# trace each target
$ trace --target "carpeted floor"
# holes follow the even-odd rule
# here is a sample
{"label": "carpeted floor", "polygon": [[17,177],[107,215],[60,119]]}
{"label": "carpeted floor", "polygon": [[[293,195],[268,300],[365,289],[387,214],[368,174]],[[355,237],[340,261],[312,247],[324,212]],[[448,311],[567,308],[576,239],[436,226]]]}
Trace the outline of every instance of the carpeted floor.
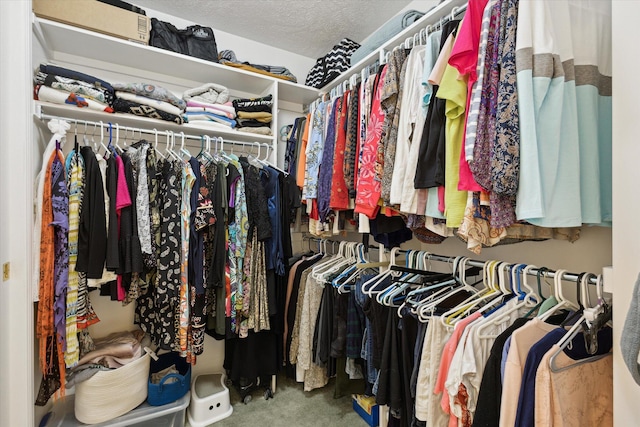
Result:
{"label": "carpeted floor", "polygon": [[231,403],[234,410],[230,417],[210,425],[213,427],[256,427],[260,426],[281,427],[322,427],[326,426],[337,427],[366,427],[367,423],[353,410],[351,396],[347,396],[337,399],[333,399],[334,385],[334,380],[330,381],[328,385],[323,388],[308,392],[303,392],[303,386],[283,376],[279,376],[275,396],[271,399],[265,400],[263,396],[263,389],[256,389],[251,394],[252,398],[247,405],[241,401],[238,393],[233,386],[230,390]]}

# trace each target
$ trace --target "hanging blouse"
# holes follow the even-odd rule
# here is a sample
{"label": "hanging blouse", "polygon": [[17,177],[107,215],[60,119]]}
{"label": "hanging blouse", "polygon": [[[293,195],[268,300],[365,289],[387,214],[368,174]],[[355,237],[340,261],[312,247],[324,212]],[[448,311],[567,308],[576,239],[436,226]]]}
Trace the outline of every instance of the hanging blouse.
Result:
{"label": "hanging blouse", "polygon": [[78,247],[78,238],[79,214],[82,198],[84,178],[84,161],[80,154],[74,150],[67,156],[66,163],[69,200],[68,208],[69,212],[68,221],[69,225],[68,234],[68,255],[69,259],[67,292],[66,305],[66,326],[67,346],[65,354],[65,363],[68,368],[76,365],[80,354],[77,336],[78,329],[77,324],[78,284],[78,274],[75,269]]}
{"label": "hanging blouse", "polygon": [[464,133],[464,113],[466,102],[466,82],[458,79],[458,73],[451,65],[447,67],[438,91],[435,97],[446,100],[445,108],[446,118],[445,185],[445,215],[448,227],[459,227],[463,219],[467,196],[467,192],[458,190],[459,172],[459,160],[462,147],[462,140]]}
{"label": "hanging blouse", "polygon": [[467,123],[465,131],[465,140],[464,149],[467,162],[473,162],[473,149],[476,138],[479,111],[485,75],[486,54],[489,32],[491,17],[493,8],[498,0],[492,0],[487,3],[483,13],[479,40],[477,66],[476,67],[476,80],[473,84],[471,91],[471,96],[467,118]]}
{"label": "hanging blouse", "polygon": [[302,137],[299,143],[299,148],[297,164],[296,177],[296,183],[298,187],[303,188],[304,186],[304,182],[305,170],[307,161],[306,156],[306,148],[308,144],[312,113],[308,113],[306,117],[304,124],[304,129],[302,133]]}
{"label": "hanging blouse", "polygon": [[162,349],[174,350],[176,333],[175,320],[175,314],[178,308],[180,284],[181,229],[180,224],[181,188],[181,167],[180,163],[170,159],[160,161],[159,167],[161,178],[159,186],[161,233],[160,246],[161,250],[158,260],[153,306],[145,317],[155,324],[154,342],[158,343]]}
{"label": "hanging blouse", "polygon": [[191,194],[196,178],[196,177],[189,163],[183,163],[182,168],[181,202],[180,209],[181,238],[180,261],[179,313],[179,333],[177,339],[180,350],[185,357],[188,353],[188,333],[190,314],[188,272],[189,274],[189,253],[190,231],[191,207]]}
{"label": "hanging blouse", "polygon": [[341,102],[340,98],[336,98],[327,109],[328,114],[327,127],[322,156],[322,164],[320,165],[317,197],[319,221],[322,223],[327,223],[327,219],[330,211],[330,199],[332,187],[334,153],[337,131],[336,127],[340,112]]}
{"label": "hanging blouse", "polygon": [[85,189],[78,235],[78,254],[76,266],[77,271],[86,273],[88,278],[101,278],[106,256],[107,235],[102,177],[96,157],[91,147],[83,146],[80,150],[85,162]]}
{"label": "hanging blouse", "polygon": [[382,142],[379,146],[379,150],[378,157],[381,151],[383,159],[381,177],[381,196],[386,206],[390,204],[390,196],[398,135],[398,131],[403,95],[403,89],[406,71],[406,62],[407,56],[404,48],[397,48],[392,51],[388,64],[388,68],[381,94],[381,105],[385,115],[385,121],[383,126],[384,132]]}
{"label": "hanging blouse", "polygon": [[69,200],[64,168],[64,159],[62,151],[58,148],[51,170],[51,201],[53,217],[51,224],[54,231],[54,303],[53,307],[54,313],[54,326],[62,351],[66,351],[66,299],[68,280],[68,267],[69,263],[68,244],[68,210]]}
{"label": "hanging blouse", "polygon": [[361,84],[358,84],[353,91],[349,100],[347,124],[347,130],[345,146],[344,163],[343,169],[345,182],[347,189],[349,199],[355,199],[356,193],[356,178],[358,169],[359,157],[359,123],[360,113],[359,109],[360,99]]}
{"label": "hanging blouse", "polygon": [[311,127],[311,135],[307,146],[306,153],[305,181],[303,191],[303,198],[308,200],[317,198],[319,170],[322,159],[324,144],[323,132],[324,126],[324,119],[326,103],[322,101],[315,110]]}
{"label": "hanging blouse", "polygon": [[344,172],[347,123],[347,116],[349,107],[349,103],[352,99],[351,92],[347,91],[340,100],[340,104],[336,124],[336,140],[334,152],[333,167],[333,175],[331,189],[330,205],[331,209],[342,210],[348,209],[349,201],[349,197]]}
{"label": "hanging blouse", "polygon": [[359,176],[357,185],[356,206],[354,212],[364,214],[370,219],[374,219],[379,209],[378,202],[380,198],[380,182],[376,176],[377,147],[380,142],[384,120],[384,113],[380,105],[381,89],[384,83],[384,79],[387,69],[386,65],[377,77],[374,92],[372,98],[372,103],[370,119],[367,126],[366,138],[361,149],[361,161],[359,171]]}

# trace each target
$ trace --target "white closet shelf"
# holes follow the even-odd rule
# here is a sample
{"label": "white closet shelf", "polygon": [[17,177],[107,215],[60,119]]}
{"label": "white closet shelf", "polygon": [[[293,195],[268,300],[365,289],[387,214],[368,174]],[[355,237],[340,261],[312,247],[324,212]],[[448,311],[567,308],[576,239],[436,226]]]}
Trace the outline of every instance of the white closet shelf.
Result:
{"label": "white closet shelf", "polygon": [[298,104],[307,104],[317,98],[319,91],[314,88],[196,58],[110,36],[42,18],[33,15],[34,34],[40,39],[50,59],[85,64],[89,62],[107,66],[115,71],[130,70],[155,74],[160,73],[173,76],[178,80],[203,83],[212,82],[223,85],[234,91],[255,94],[264,94],[271,91],[275,82],[279,90],[279,99]]}
{"label": "white closet shelf", "polygon": [[83,108],[78,108],[57,104],[39,101],[34,101],[34,117],[39,118],[41,113],[68,119],[69,121],[78,120],[101,121],[106,124],[110,122],[114,124],[116,123],[120,126],[132,128],[157,129],[159,133],[169,131],[177,133],[182,132],[189,134],[216,136],[227,138],[234,141],[267,143],[272,147],[276,137],[249,133],[231,129],[230,130],[218,129],[188,123],[181,125],[171,122],[123,113],[113,113],[100,112]]}
{"label": "white closet shelf", "polygon": [[403,43],[409,38],[411,38],[421,29],[438,24],[441,18],[452,12],[453,8],[459,8],[467,4],[467,0],[445,0],[430,10],[423,16],[408,27],[404,29],[399,33],[388,40],[382,45],[352,66],[331,82],[318,90],[322,93],[329,93],[333,88],[338,86],[349,79],[354,74],[359,74],[362,70],[380,60],[381,56]]}

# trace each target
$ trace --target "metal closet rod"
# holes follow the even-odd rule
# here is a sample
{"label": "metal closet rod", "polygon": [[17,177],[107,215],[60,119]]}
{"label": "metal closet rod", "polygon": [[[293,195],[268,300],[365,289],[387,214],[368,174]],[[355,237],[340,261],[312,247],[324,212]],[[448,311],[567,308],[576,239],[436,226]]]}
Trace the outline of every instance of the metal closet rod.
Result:
{"label": "metal closet rod", "polygon": [[[109,122],[78,119],[74,119],[70,118],[42,113],[38,116],[42,120],[53,120],[51,119],[64,120],[76,124],[96,126],[101,126],[108,130],[109,126]],[[117,125],[120,129],[143,133],[151,135],[157,135],[161,136],[169,132],[175,136],[182,138],[182,133],[173,131],[160,131],[153,129],[124,126]],[[230,140],[224,137],[217,136],[214,138],[222,138],[225,144],[229,143],[235,145],[249,146],[256,147],[256,142],[250,142]],[[199,141],[201,141],[202,135],[192,135],[184,134],[184,138]],[[262,146],[265,145],[270,149],[272,147],[266,143],[258,143]],[[113,124],[112,129],[116,129],[115,124]]]}
{"label": "metal closet rod", "polygon": [[[302,239],[305,240],[317,242],[319,243],[323,241],[326,241],[330,243],[339,243],[343,242],[354,243],[362,243],[360,242],[354,242],[347,240],[339,240],[341,241],[318,237],[307,235],[303,235]],[[379,246],[375,245],[369,245],[367,249],[368,250],[380,250]]]}
{"label": "metal closet rod", "polygon": [[[528,270],[528,275],[536,276],[540,271],[542,277],[555,278],[556,272],[555,270],[548,269],[544,267],[534,268]],[[427,258],[429,260],[447,263],[454,263],[456,257],[433,254],[429,254]],[[575,281],[579,278],[579,274],[566,272],[562,275],[562,279],[568,281]],[[489,261],[475,260],[468,260],[466,264],[476,267],[483,267]],[[595,286],[598,282],[598,276],[590,277],[589,283]],[[406,253],[409,251],[400,249],[396,253]],[[508,263],[515,265],[520,263]]]}
{"label": "metal closet rod", "polygon": [[[539,268],[533,268],[527,271],[529,275],[536,276],[540,270],[541,272],[541,277],[554,278],[557,271],[541,267]],[[456,258],[457,257],[433,254],[429,253],[427,260],[453,264]],[[488,261],[477,260],[468,260],[467,265],[483,268]],[[563,274],[562,279],[569,281],[577,281],[579,274],[567,272]],[[303,235],[303,240],[317,241],[318,242],[325,240],[329,242],[342,242],[329,239]],[[598,277],[596,276],[589,279],[589,284],[596,285],[598,282]],[[399,249],[397,253],[405,254],[409,252],[409,250]],[[376,246],[370,246],[369,249],[380,249]],[[413,252],[417,252],[420,250],[410,250]]]}

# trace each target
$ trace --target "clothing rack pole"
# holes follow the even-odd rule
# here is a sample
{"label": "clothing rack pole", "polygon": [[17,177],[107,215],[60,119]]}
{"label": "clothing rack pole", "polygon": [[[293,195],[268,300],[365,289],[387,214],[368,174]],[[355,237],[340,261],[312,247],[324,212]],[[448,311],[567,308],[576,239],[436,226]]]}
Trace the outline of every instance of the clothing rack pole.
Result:
{"label": "clothing rack pole", "polygon": [[[540,271],[541,277],[555,278],[556,272],[557,271],[543,268],[533,268],[527,271],[529,275],[536,276]],[[428,260],[453,264],[456,258],[457,257],[446,256],[434,254],[429,254],[427,258]],[[562,279],[569,281],[575,281],[579,278],[579,274],[566,272],[562,275]],[[475,260],[468,260],[466,264],[476,267],[484,267],[487,261]],[[594,285],[598,284],[598,277],[591,277],[588,283]],[[399,250],[398,253],[407,253],[407,250]]]}
{"label": "clothing rack pole", "polygon": [[[541,277],[551,278],[555,278],[556,272],[555,270],[548,269],[541,267],[543,268],[533,268],[527,271],[529,275],[536,276],[540,271]],[[452,264],[453,264],[457,257],[433,254],[428,254],[427,260]],[[568,281],[575,281],[579,278],[579,274],[575,273],[565,272],[561,278]],[[468,260],[466,263],[471,266],[483,268],[487,261],[478,260]],[[302,240],[306,240],[318,242],[325,240],[331,242],[335,241],[333,240],[304,235]],[[589,284],[595,285],[598,284],[598,277],[589,277]],[[396,252],[399,254],[406,254],[408,250],[401,249]],[[369,249],[380,249],[376,246],[370,246]]]}
{"label": "clothing rack pole", "polygon": [[[313,102],[324,100],[324,96],[328,95],[330,91],[338,85],[342,85],[344,81],[351,81],[354,75],[359,75],[363,70],[372,66],[374,62],[382,63],[382,58],[385,58],[385,51],[390,51],[399,46],[404,46],[404,41],[415,38],[423,31],[433,28],[433,29],[466,11],[468,4],[466,1],[458,0],[444,0],[427,12],[418,20],[397,34],[391,37],[375,50],[377,59],[375,61],[372,52],[355,67],[350,68],[344,72],[334,80],[325,86],[329,90]],[[352,88],[355,85],[350,82]]]}
{"label": "clothing rack pole", "polygon": [[440,21],[433,25],[430,24],[425,27],[420,29],[411,36],[407,37],[404,42],[401,43],[391,50],[398,48],[408,48],[405,43],[409,40],[415,40],[416,37],[420,37],[423,30],[426,32],[426,36],[433,32],[439,27],[448,22],[452,21],[457,16],[465,12],[467,8],[468,4],[466,3],[460,6],[454,6],[449,14],[443,16]]}
{"label": "clothing rack pole", "polygon": [[[108,130],[109,127],[109,122],[99,122],[88,120],[78,119],[74,119],[66,117],[51,115],[44,113],[42,113],[37,116],[43,121],[48,120],[64,120],[74,124],[80,124],[90,126],[101,126]],[[157,131],[153,129],[134,127],[126,126],[122,126],[119,128],[152,135],[156,135],[154,134],[162,135],[166,133],[165,131]],[[239,145],[256,148],[256,142],[250,142],[230,140],[226,138],[222,137],[225,144]],[[191,135],[185,134],[183,138],[200,141],[202,135]],[[169,131],[174,135],[182,137],[179,132]]]}

